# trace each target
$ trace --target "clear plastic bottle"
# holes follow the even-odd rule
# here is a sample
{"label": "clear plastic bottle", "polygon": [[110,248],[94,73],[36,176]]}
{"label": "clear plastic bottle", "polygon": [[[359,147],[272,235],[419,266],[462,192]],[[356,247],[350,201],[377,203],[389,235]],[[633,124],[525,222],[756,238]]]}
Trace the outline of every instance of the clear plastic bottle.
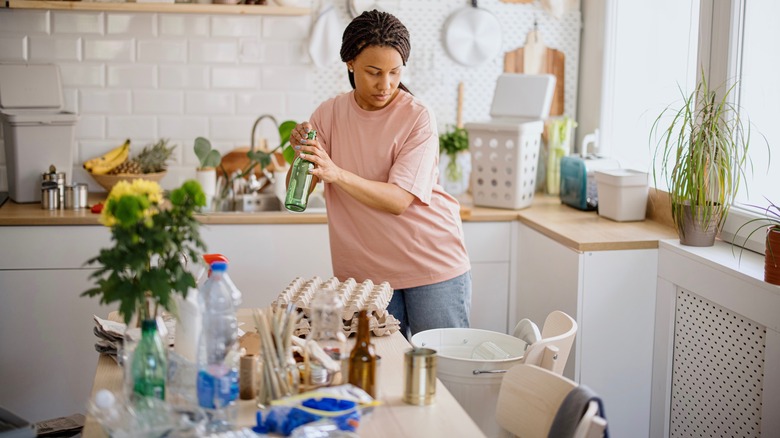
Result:
{"label": "clear plastic bottle", "polygon": [[224,261],[211,263],[212,274],[202,286],[199,292],[200,304],[202,311],[202,329],[198,345],[198,366],[197,389],[199,405],[212,415],[206,429],[211,433],[217,433],[233,429],[236,421],[237,409],[239,361],[237,321],[233,300],[235,293],[235,287],[227,274],[227,265]]}
{"label": "clear plastic bottle", "polygon": [[[315,165],[311,162],[298,156],[293,163],[285,201],[285,207],[289,210],[295,212],[301,212],[305,210],[307,206],[310,186],[312,181],[312,176],[309,172]],[[317,134],[316,130],[309,130],[307,138],[311,140],[315,139]]]}
{"label": "clear plastic bottle", "polygon": [[312,328],[304,345],[305,382],[308,389],[339,384],[341,383],[341,361],[345,359],[346,345],[346,337],[343,330],[342,314],[344,307],[340,297],[334,289],[324,288],[316,292],[311,303],[311,322]]}

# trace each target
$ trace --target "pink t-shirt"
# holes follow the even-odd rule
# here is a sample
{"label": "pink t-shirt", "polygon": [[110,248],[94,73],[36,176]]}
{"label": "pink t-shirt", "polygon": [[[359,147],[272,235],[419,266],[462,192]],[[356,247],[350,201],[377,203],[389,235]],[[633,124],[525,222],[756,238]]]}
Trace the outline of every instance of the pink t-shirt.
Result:
{"label": "pink t-shirt", "polygon": [[438,137],[434,115],[418,99],[402,90],[386,108],[375,111],[365,111],[356,104],[353,92],[342,94],[321,104],[309,120],[318,133],[318,139],[336,165],[365,179],[393,183],[416,196],[405,212],[398,216],[371,208],[359,202],[335,185],[325,184],[330,244],[334,275],[342,281],[350,277],[359,282],[369,279],[377,283],[387,280],[395,290],[432,284],[451,279],[468,271],[470,264],[464,241],[458,201],[443,190],[438,181]]}

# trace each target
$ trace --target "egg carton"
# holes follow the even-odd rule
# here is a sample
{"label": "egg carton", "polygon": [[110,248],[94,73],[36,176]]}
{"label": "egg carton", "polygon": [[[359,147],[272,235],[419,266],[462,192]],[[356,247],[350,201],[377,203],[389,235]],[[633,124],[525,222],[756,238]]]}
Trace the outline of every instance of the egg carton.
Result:
{"label": "egg carton", "polygon": [[362,309],[367,309],[369,316],[369,326],[374,336],[385,336],[399,330],[400,322],[385,310],[392,297],[393,290],[386,281],[376,285],[370,279],[358,284],[354,278],[349,278],[343,282],[334,277],[324,280],[317,276],[307,280],[297,277],[281,292],[273,303],[274,306],[286,307],[292,305],[303,314],[295,329],[294,334],[298,336],[306,336],[311,330],[310,315],[312,299],[317,291],[323,289],[332,289],[336,291],[344,307],[342,314],[342,328],[347,336],[357,332],[357,313]]}

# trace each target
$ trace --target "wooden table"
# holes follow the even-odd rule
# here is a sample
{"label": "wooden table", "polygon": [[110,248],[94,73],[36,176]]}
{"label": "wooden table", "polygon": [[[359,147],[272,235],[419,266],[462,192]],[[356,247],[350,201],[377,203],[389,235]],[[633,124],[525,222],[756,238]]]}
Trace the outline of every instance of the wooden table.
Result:
{"label": "wooden table", "polygon": [[[409,405],[402,401],[404,383],[403,370],[403,354],[411,346],[400,333],[397,332],[389,336],[371,338],[381,359],[381,365],[378,369],[378,399],[383,403],[361,421],[358,432],[361,437],[386,437],[390,438],[407,437],[435,438],[472,437],[476,438],[485,436],[442,383],[437,379],[436,400],[432,405],[422,406]],[[122,370],[108,355],[100,355],[92,390],[92,398],[99,389],[106,389],[120,393],[122,382]],[[239,400],[238,424],[243,427],[255,425],[255,402]],[[106,437],[101,427],[92,417],[88,415],[83,432],[83,438]],[[252,327],[250,310],[242,308],[238,313],[239,321],[245,322],[244,327]]]}

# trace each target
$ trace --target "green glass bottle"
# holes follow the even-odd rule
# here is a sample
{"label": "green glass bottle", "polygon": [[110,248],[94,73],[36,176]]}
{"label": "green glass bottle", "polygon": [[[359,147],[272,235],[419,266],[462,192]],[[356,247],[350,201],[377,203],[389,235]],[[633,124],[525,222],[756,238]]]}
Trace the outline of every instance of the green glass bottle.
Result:
{"label": "green glass bottle", "polygon": [[165,385],[167,373],[167,357],[165,348],[157,330],[157,324],[154,319],[142,320],[142,337],[133,354],[132,365],[133,391],[135,395],[157,398],[161,400],[165,400]]}
{"label": "green glass bottle", "polygon": [[[294,160],[286,195],[285,206],[288,210],[295,212],[301,212],[305,210],[307,206],[309,191],[312,180],[312,176],[309,172],[314,167],[313,163],[304,159],[299,156]],[[312,140],[316,138],[316,130],[309,130],[307,139]]]}

